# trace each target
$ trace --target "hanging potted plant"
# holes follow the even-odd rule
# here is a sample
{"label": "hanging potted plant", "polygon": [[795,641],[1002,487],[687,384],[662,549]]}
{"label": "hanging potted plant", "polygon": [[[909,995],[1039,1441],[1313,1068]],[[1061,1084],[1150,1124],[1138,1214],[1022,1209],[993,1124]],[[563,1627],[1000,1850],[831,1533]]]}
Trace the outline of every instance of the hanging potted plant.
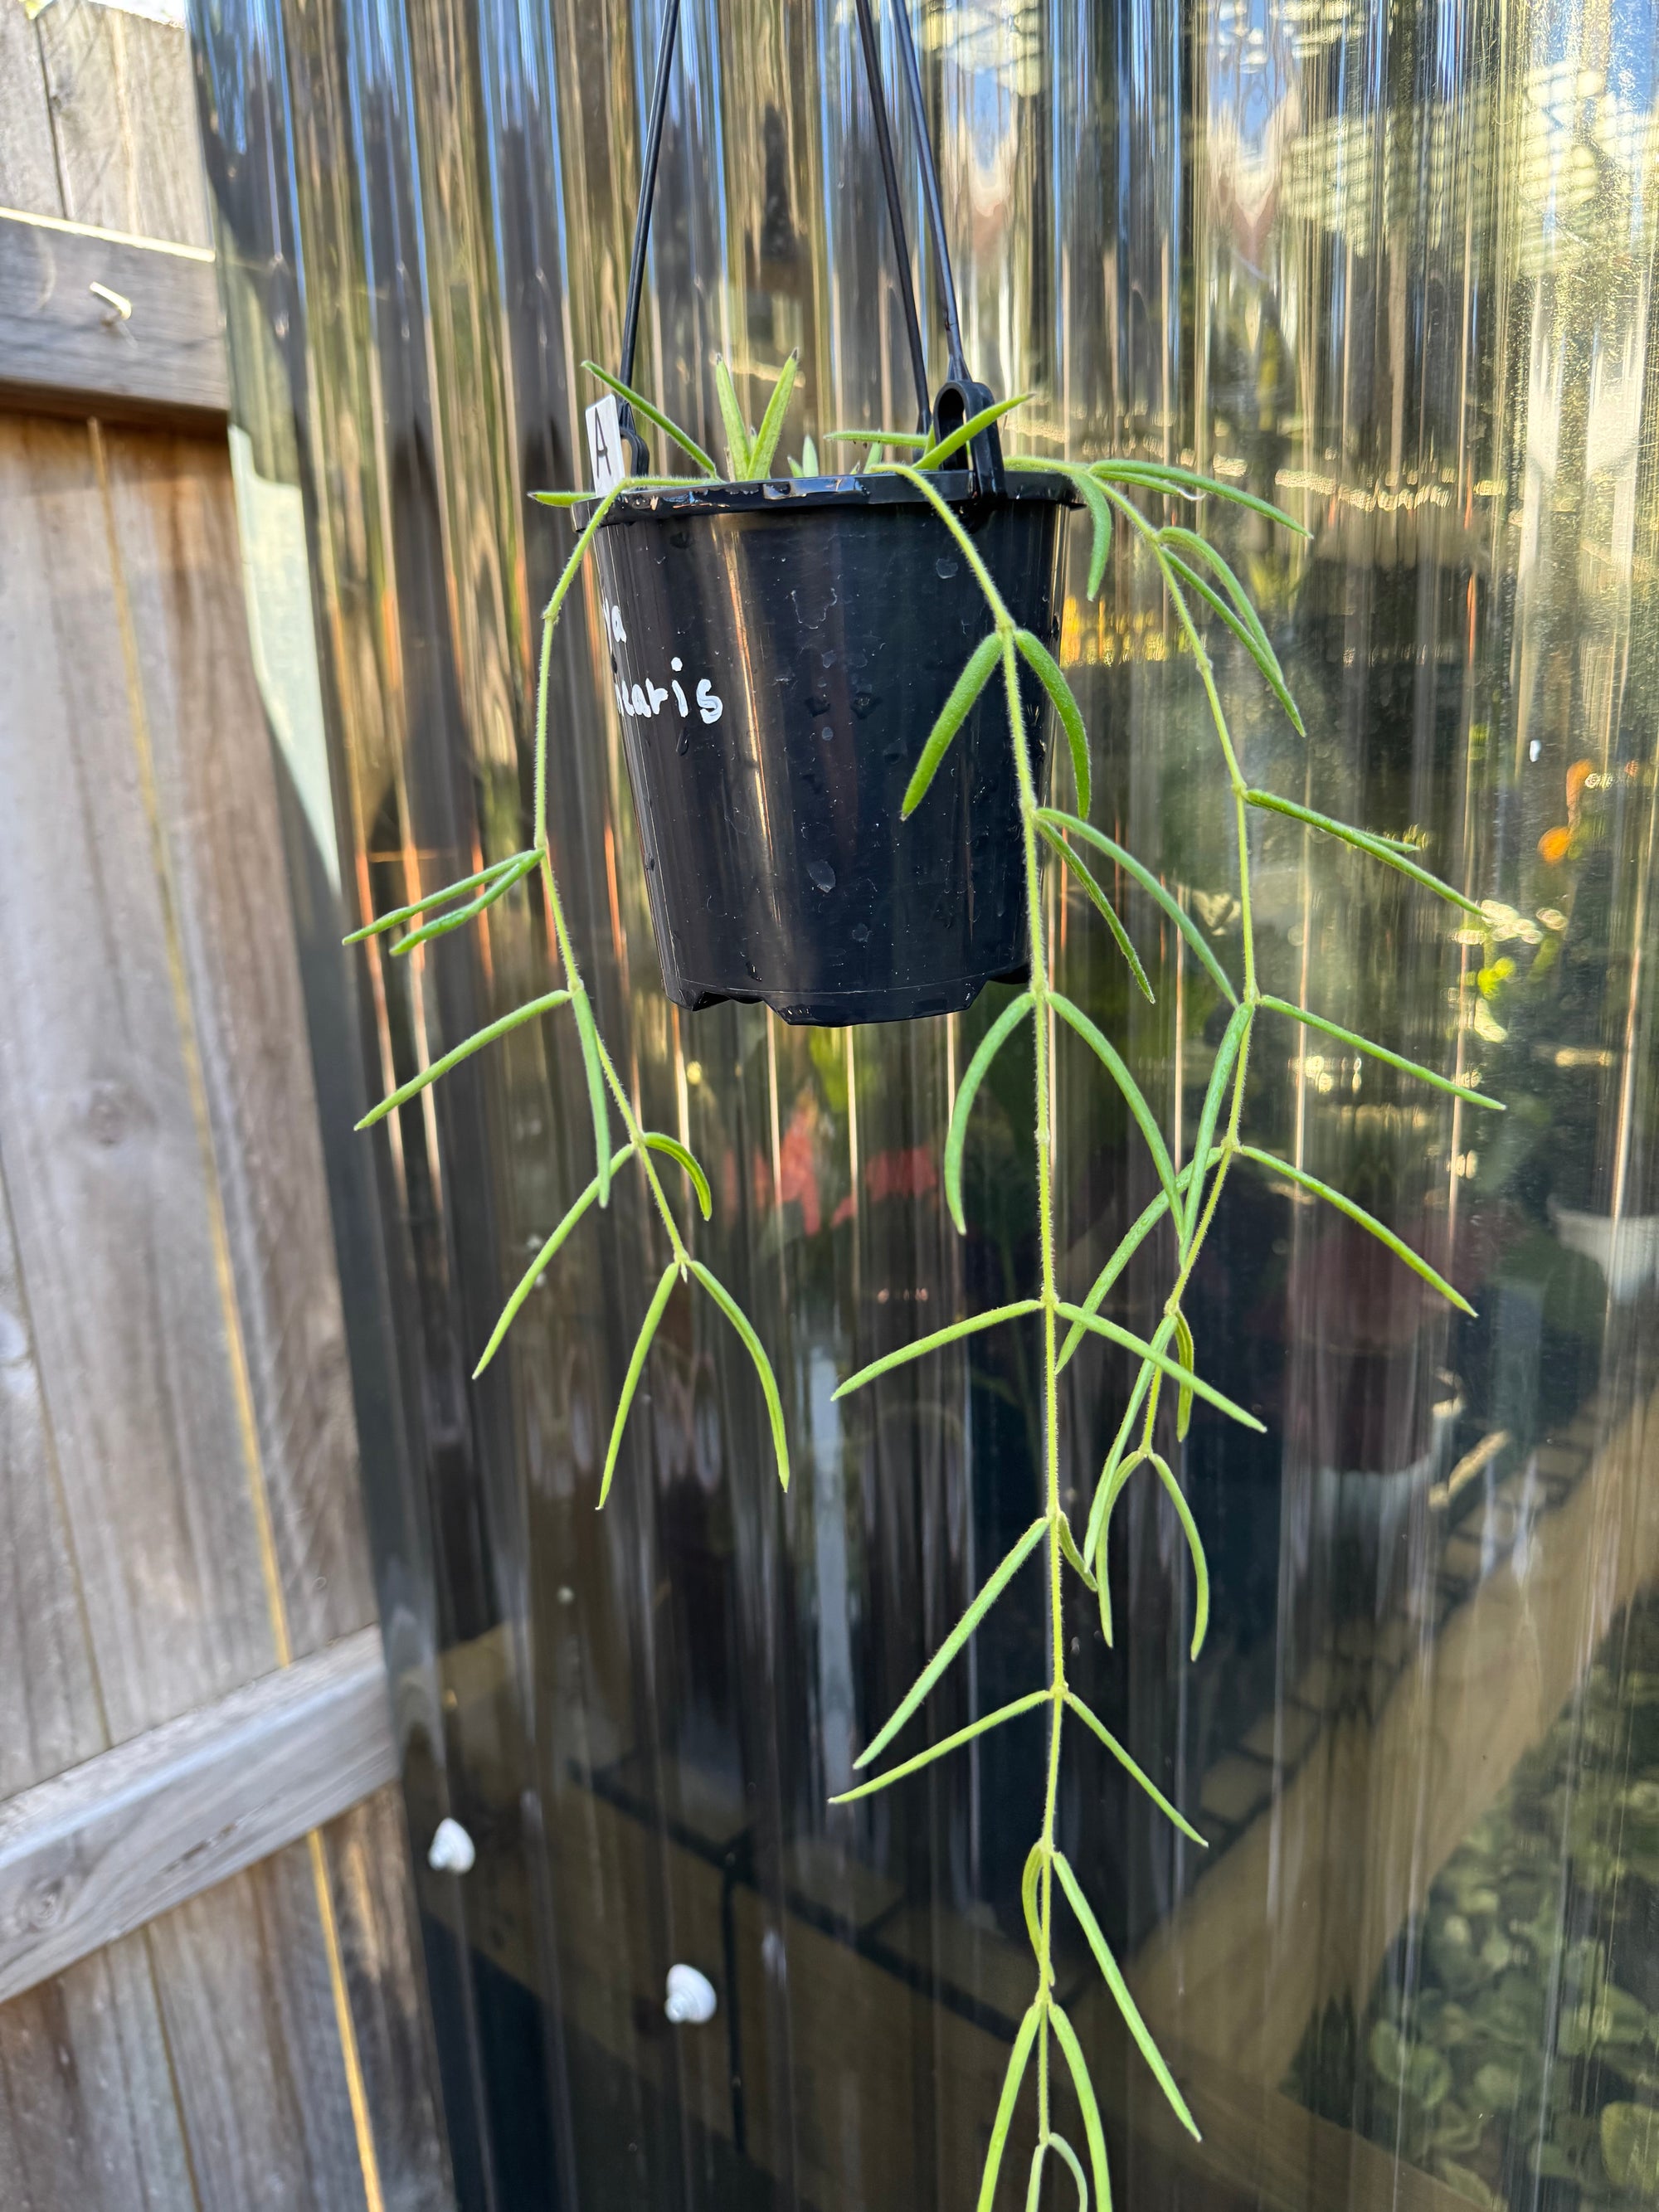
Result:
{"label": "hanging potted plant", "polygon": [[[896,1741],[1024,1565],[1041,1562],[1050,1631],[1042,1678],[1016,1699],[843,1793],[843,1804],[889,1787],[989,1729],[1041,1717],[1046,1779],[1021,1887],[1036,1990],[1016,2033],[981,2184],[980,2212],[992,2206],[1022,2085],[1035,2077],[1037,2120],[1026,2202],[1035,2206],[1048,2158],[1069,2169],[1083,2203],[1110,2204],[1104,2135],[1085,2053],[1055,1994],[1056,1917],[1070,1911],[1146,2059],[1184,2126],[1199,2132],[1057,1839],[1060,1769],[1068,1721],[1099,1741],[1191,1841],[1203,1840],[1080,1698],[1066,1675],[1068,1577],[1091,1595],[1111,1641],[1106,1551],[1114,1504],[1139,1470],[1160,1482],[1184,1531],[1196,1584],[1192,1651],[1205,1641],[1210,1599],[1203,1548],[1173,1462],[1197,1399],[1251,1429],[1262,1425],[1201,1373],[1182,1304],[1230,1174],[1241,1161],[1328,1204],[1465,1312],[1453,1285],[1367,1210],[1242,1136],[1246,1082],[1258,1022],[1299,1024],[1480,1108],[1494,1100],[1261,988],[1251,912],[1250,812],[1267,808],[1357,848],[1475,916],[1480,909],[1424,870],[1404,842],[1355,829],[1249,784],[1227,723],[1206,641],[1218,630],[1244,650],[1298,732],[1303,728],[1270,641],[1238,577],[1185,517],[1203,500],[1237,502],[1294,532],[1291,518],[1231,484],[1139,457],[1039,465],[1003,455],[997,426],[1010,410],[967,374],[913,43],[902,5],[895,15],[951,351],[949,378],[930,400],[868,0],[857,0],[918,395],[918,428],[836,434],[869,455],[850,476],[773,475],[794,374],[787,368],[759,428],[744,424],[727,375],[717,373],[731,472],[628,383],[678,4],[668,0],[649,125],[621,363],[589,425],[597,488],[542,495],[577,511],[578,538],[544,615],[530,845],[362,927],[357,939],[402,927],[394,957],[469,923],[521,882],[538,884],[564,984],[482,1029],[382,1102],[364,1126],[404,1106],[463,1059],[525,1023],[568,1010],[587,1075],[596,1171],[514,1289],[477,1366],[482,1375],[539,1276],[630,1162],[644,1175],[667,1255],[624,1376],[599,1489],[603,1505],[654,1335],[678,1285],[696,1282],[736,1328],[754,1363],[786,1488],[788,1450],[772,1365],[751,1322],[701,1260],[665,1190],[659,1162],[682,1168],[706,1218],[713,1200],[702,1166],[677,1139],[643,1127],[596,1024],[551,864],[547,817],[548,684],[553,630],[590,549],[639,816],[655,934],[670,995],[693,1008],[722,997],[762,1000],[793,1021],[896,1019],[959,1006],[1012,968],[1021,987],[984,1036],[954,1097],[942,1164],[945,1195],[960,1234],[966,1127],[994,1056],[1028,1035],[1035,1065],[1038,1289],[991,1311],[963,1316],[850,1376],[839,1396],[976,1331],[1034,1319],[1041,1330],[1039,1510],[854,1765],[866,1769]],[[1157,873],[1090,821],[1090,745],[1079,704],[1051,652],[1063,509],[1075,505],[1093,524],[1087,595],[1101,590],[1116,526],[1154,566],[1176,635],[1202,683],[1237,838],[1236,973]],[[1088,1014],[1053,987],[1042,927],[1042,870],[1061,866],[1094,908],[1146,998],[1152,986],[1097,869],[1103,859],[1156,902],[1229,1006],[1188,1162],[1181,1170],[1133,1069]],[[1091,1053],[1146,1143],[1159,1188],[1088,1287],[1061,1286],[1053,1160],[1055,1041]],[[1133,1354],[1136,1375],[1093,1492],[1066,1468],[1059,1377],[1070,1361],[1100,1340]],[[1152,1239],[1168,1254],[1170,1288],[1148,1339],[1106,1317],[1103,1306],[1132,1255]],[[1043,803],[1050,714],[1066,737],[1076,811]],[[637,418],[679,444],[699,477],[652,474]],[[1062,2077],[1081,2118],[1081,2152],[1057,2124]],[[1074,1486],[1091,1503],[1075,1528],[1062,1502]]]}
{"label": "hanging potted plant", "polygon": [[[609,390],[587,412],[597,498],[573,492],[542,495],[577,509],[598,563],[602,629],[635,802],[655,940],[669,996],[692,1010],[725,999],[764,1001],[787,1021],[842,1025],[960,1011],[991,981],[1024,969],[1025,932],[1018,781],[998,708],[961,689],[964,661],[982,678],[998,655],[991,618],[935,502],[962,523],[1014,617],[1026,738],[1041,785],[1050,711],[1069,699],[1048,647],[1057,639],[1063,515],[1080,497],[1064,473],[1005,465],[997,424],[1012,408],[968,375],[927,131],[919,133],[950,356],[946,382],[930,398],[893,151],[866,5],[860,16],[916,397],[917,426],[879,439],[830,432],[836,450],[860,445],[878,465],[820,475],[815,450],[786,475],[780,445],[798,364],[789,356],[758,428],[746,424],[725,362],[714,371],[730,467],[723,477],[710,454],[630,385],[678,9],[665,18],[617,374],[583,364]],[[947,715],[958,732],[925,821],[904,831],[902,805],[915,762],[910,733]],[[653,477],[641,422],[678,447],[697,475]],[[879,467],[884,447],[911,454],[910,471]]]}

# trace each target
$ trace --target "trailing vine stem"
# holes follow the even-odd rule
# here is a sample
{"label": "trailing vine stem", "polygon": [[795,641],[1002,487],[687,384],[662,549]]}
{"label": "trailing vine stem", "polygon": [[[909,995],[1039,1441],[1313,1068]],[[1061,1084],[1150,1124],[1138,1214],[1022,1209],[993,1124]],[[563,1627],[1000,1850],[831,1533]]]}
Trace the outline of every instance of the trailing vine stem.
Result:
{"label": "trailing vine stem", "polygon": [[[732,1324],[754,1364],[767,1408],[779,1480],[788,1489],[789,1461],[781,1403],[770,1360],[746,1315],[708,1267],[694,1255],[665,1191],[653,1155],[670,1157],[685,1171],[706,1220],[712,1213],[712,1191],[702,1164],[679,1139],[643,1127],[597,1024],[577,957],[552,860],[547,805],[548,724],[554,630],[582,561],[614,503],[624,490],[671,487],[681,479],[652,477],[624,479],[596,498],[544,612],[536,689],[531,847],[500,862],[372,921],[347,938],[348,944],[378,935],[407,921],[417,924],[392,949],[396,957],[482,913],[532,872],[539,877],[544,905],[567,984],[483,1027],[389,1096],[358,1125],[366,1128],[403,1105],[473,1052],[539,1015],[568,1005],[576,1024],[594,1133],[596,1175],[547,1238],[511,1295],[474,1370],[475,1381],[489,1366],[534,1285],[592,1205],[608,1206],[612,1172],[630,1158],[638,1162],[671,1252],[635,1344],[615,1414],[598,1501],[602,1508],[609,1496],[628,1417],[655,1334],[675,1285],[696,1279]],[[609,1095],[623,1127],[626,1143],[611,1153]],[[422,921],[471,890],[477,894],[465,908]],[[537,495],[558,506],[575,503],[570,495]]]}
{"label": "trailing vine stem", "polygon": [[[1096,595],[1105,575],[1114,514],[1149,551],[1199,673],[1225,771],[1237,842],[1243,988],[1236,989],[1166,887],[1087,820],[1091,793],[1086,731],[1069,683],[1041,641],[1017,623],[962,520],[925,472],[945,455],[940,445],[907,462],[872,459],[868,466],[912,483],[948,531],[985,601],[993,628],[973,653],[923,750],[903,804],[907,817],[922,800],[952,741],[995,670],[1001,671],[1018,792],[1030,951],[1028,985],[988,1031],[954,1100],[945,1147],[945,1192],[962,1231],[961,1173],[967,1118],[992,1059],[1029,1015],[1033,1030],[1039,1279],[1036,1294],[954,1323],[860,1370],[836,1395],[843,1396],[902,1364],[1001,1322],[1039,1316],[1042,1343],[1042,1511],[982,1589],[856,1765],[877,1758],[919,1706],[1034,1549],[1044,1551],[1049,1633],[1047,1684],[833,1802],[858,1800],[1006,1722],[1046,1706],[1048,1717],[1042,1821],[1021,1885],[1037,1990],[1015,2037],[981,2179],[978,2212],[990,2212],[1020,2090],[1036,2054],[1037,2127],[1026,2203],[1036,2206],[1045,2156],[1051,2151],[1072,2171],[1085,2212],[1089,2191],[1077,2153],[1053,2125],[1050,2038],[1064,2058],[1082,2118],[1097,2204],[1106,2212],[1111,2191],[1099,2104],[1077,2035],[1054,1996],[1055,1888],[1063,1891],[1128,2027],[1181,2122],[1196,2136],[1194,2120],[1143,2020],[1056,1836],[1064,1723],[1068,1713],[1083,1720],[1188,1837],[1204,1843],[1079,1698],[1067,1680],[1064,1604],[1066,1566],[1097,1594],[1105,1641],[1112,1643],[1107,1544],[1113,1504],[1138,1467],[1151,1465],[1170,1498],[1188,1546],[1196,1587],[1191,1656],[1200,1652],[1208,1621],[1208,1576],[1202,1542],[1178,1480],[1154,1443],[1165,1381],[1179,1389],[1176,1437],[1184,1439],[1194,1395],[1255,1430],[1263,1425],[1197,1375],[1183,1302],[1234,1161],[1245,1157],[1290,1178],[1366,1228],[1451,1303],[1469,1310],[1450,1283],[1375,1218],[1301,1169],[1244,1143],[1243,1112],[1255,1019],[1265,1009],[1329,1031],[1390,1064],[1484,1107],[1497,1102],[1261,991],[1249,872],[1249,810],[1261,806],[1299,819],[1407,872],[1454,903],[1479,914],[1473,903],[1407,858],[1406,847],[1253,789],[1245,777],[1191,600],[1200,601],[1241,640],[1299,733],[1304,727],[1261,621],[1231,568],[1203,538],[1180,525],[1155,526],[1128,494],[1230,499],[1300,529],[1268,504],[1194,472],[1138,461],[1008,464],[1065,477],[1092,517],[1096,532],[1087,595]],[[1042,847],[1079,878],[1146,996],[1152,988],[1121,921],[1078,846],[1102,847],[1152,894],[1193,945],[1233,1007],[1200,1114],[1193,1159],[1179,1175],[1133,1076],[1092,1020],[1053,987],[1041,895]],[[1089,1042],[1118,1087],[1152,1153],[1163,1188],[1113,1253],[1082,1306],[1064,1298],[1057,1279],[1054,1181],[1055,1016]],[[1140,1352],[1140,1367],[1095,1489],[1084,1542],[1079,1547],[1062,1503],[1058,1376],[1086,1334]],[[1097,1308],[1131,1255],[1167,1213],[1176,1234],[1176,1270],[1150,1341],[1101,1318]],[[1018,657],[1024,657],[1049,695],[1071,749],[1079,809],[1075,816],[1041,804],[1018,691]],[[955,434],[961,445],[1008,408],[1004,402]],[[870,441],[902,447],[902,434],[878,432]],[[1139,1414],[1139,1443],[1127,1447]]]}

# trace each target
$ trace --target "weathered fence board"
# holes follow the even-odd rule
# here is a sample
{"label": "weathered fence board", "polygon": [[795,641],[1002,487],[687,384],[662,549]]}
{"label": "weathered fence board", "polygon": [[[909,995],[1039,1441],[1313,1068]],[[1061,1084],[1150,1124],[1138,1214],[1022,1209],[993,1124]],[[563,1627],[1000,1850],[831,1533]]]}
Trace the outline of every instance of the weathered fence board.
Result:
{"label": "weathered fence board", "polygon": [[[0,2141],[5,2164],[31,2208],[85,2208],[85,2212],[163,2211],[189,2201],[189,2167],[145,1939],[123,1943],[0,2009]],[[0,1678],[11,1686],[0,1728],[0,1796],[6,1796],[91,1754],[106,1741],[82,1595],[77,1585],[3,1177],[0,1181]]]}
{"label": "weathered fence board", "polygon": [[[286,887],[276,788],[245,627],[226,620],[240,575],[228,460],[223,447],[189,438],[114,432],[106,439],[113,527],[129,604],[169,896],[191,1000],[290,1646],[302,1654],[374,1619],[374,1601],[357,1490],[356,1432],[317,1111]],[[241,742],[201,743],[208,731],[245,733]]]}
{"label": "weathered fence board", "polygon": [[173,2084],[171,2063],[155,1993],[149,1940],[136,1935],[0,2010],[0,2149],[9,2212],[15,2201],[33,2212],[186,2212],[198,2203]]}
{"label": "weathered fence board", "polygon": [[87,0],[56,0],[37,21],[42,62],[52,111],[65,214],[76,221],[155,239],[207,246],[210,233],[197,134],[188,37],[181,27],[155,21]]}
{"label": "weathered fence board", "polygon": [[182,1024],[177,945],[156,872],[133,708],[129,639],[94,447],[86,429],[0,418],[0,660],[9,677],[0,703],[0,963],[14,981],[0,1073],[0,1147],[111,1741],[116,1741],[222,1694],[279,1663],[267,1603],[260,1519],[239,1402],[234,1315],[228,1310],[200,1121],[194,1038]]}
{"label": "weathered fence board", "polygon": [[37,30],[16,5],[0,8],[0,206],[46,214],[62,214],[46,80]]}
{"label": "weathered fence board", "polygon": [[87,1756],[103,1741],[82,1610],[62,1515],[59,1488],[3,1185],[0,1185],[0,1680],[9,1686],[7,1718],[0,1731],[0,1800]]}

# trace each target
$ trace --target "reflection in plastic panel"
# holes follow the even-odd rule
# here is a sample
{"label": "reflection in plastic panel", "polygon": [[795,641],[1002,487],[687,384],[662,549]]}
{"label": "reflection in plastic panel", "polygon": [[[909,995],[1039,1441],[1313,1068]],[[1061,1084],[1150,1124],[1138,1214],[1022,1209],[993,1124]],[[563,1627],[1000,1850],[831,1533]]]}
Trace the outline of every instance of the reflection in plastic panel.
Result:
{"label": "reflection in plastic panel", "polygon": [[[1654,1034],[1656,64],[1653,11],[1626,0],[930,0],[915,15],[972,363],[1001,392],[1029,389],[1028,449],[1183,457],[1288,507],[1309,526],[1304,543],[1248,519],[1221,524],[1304,712],[1305,744],[1270,714],[1253,668],[1218,644],[1217,667],[1249,775],[1322,809],[1402,836],[1484,905],[1462,930],[1345,848],[1264,817],[1253,827],[1264,987],[1386,1039],[1414,1060],[1476,1073],[1510,1108],[1499,1122],[1413,1088],[1304,1030],[1257,1073],[1249,1137],[1350,1191],[1445,1267],[1478,1310],[1474,1322],[1419,1298],[1416,1282],[1304,1194],[1261,1173],[1231,1184],[1189,1316],[1204,1371],[1267,1422],[1253,1439],[1200,1412],[1169,1450],[1206,1530],[1215,1626],[1195,1666],[1178,1528],[1151,1488],[1124,1496],[1113,1561],[1118,1646],[1080,1609],[1078,1686],[1200,1825],[1207,1853],[1173,1838],[1103,1758],[1066,1771],[1060,1832],[1189,2097],[1203,2147],[1186,2145],[1085,1971],[1063,1958],[1073,2017],[1096,2055],[1121,2202],[1327,2208],[1632,2204],[1659,2197],[1658,1075]],[[798,1475],[781,1502],[766,1474],[765,1424],[729,1338],[677,1304],[616,1490],[595,1517],[609,1408],[653,1275],[648,1225],[620,1188],[610,1218],[549,1270],[483,1384],[466,1380],[505,1291],[587,1175],[580,1069],[535,1028],[466,1065],[366,1156],[342,1104],[327,1134],[416,1857],[453,1810],[477,1838],[464,1881],[422,1873],[428,1954],[459,2186],[467,2206],[822,2207],[866,2211],[970,2203],[1012,2026],[1030,1998],[1018,1883],[1041,1747],[1011,1729],[931,1770],[930,1778],[833,1813],[825,1796],[1030,1511],[1036,1479],[1030,1348],[1016,1334],[959,1346],[834,1404],[836,1379],[926,1328],[1018,1291],[1031,1270],[1029,1079],[1000,1061],[975,1128],[959,1241],[941,1204],[938,1167],[954,1083],[1000,999],[963,1018],[844,1034],[787,1029],[752,1009],[670,1010],[660,991],[595,599],[558,635],[552,810],[556,860],[620,1064],[649,1113],[697,1145],[716,1185],[702,1248],[759,1321],[783,1382]],[[568,541],[528,506],[580,453],[585,356],[613,362],[659,11],[480,0],[198,0],[194,24],[218,209],[238,419],[266,477],[306,496],[350,918],[522,843],[534,621]],[[697,434],[716,430],[713,364],[725,356],[752,416],[799,346],[803,392],[784,443],[908,416],[909,386],[865,77],[851,7],[687,0],[652,246],[641,380]],[[1176,652],[1153,579],[1121,551],[1103,601],[1066,603],[1061,649],[1097,735],[1096,819],[1155,861],[1224,951],[1239,918],[1213,769],[1191,665]],[[342,920],[292,823],[324,1097],[380,1091],[546,986],[535,911],[514,897],[483,933],[349,971],[327,949]],[[1118,1041],[1188,1151],[1218,1033],[1217,1006],[1133,892],[1124,908],[1159,995],[1152,1008],[1058,892],[1054,939],[1065,990]],[[1062,1093],[1063,1264],[1085,1281],[1154,1188],[1127,1120]],[[939,1735],[1026,1687],[1045,1630],[1037,1580],[997,1609],[926,1725]],[[1069,1368],[1064,1413],[1081,1490],[1121,1412],[1124,1375],[1103,1348]],[[925,319],[934,315],[908,122],[891,101]],[[671,1964],[712,1984],[712,2020],[671,2027]],[[1121,1279],[1115,1316],[1139,1327],[1154,1267]]]}

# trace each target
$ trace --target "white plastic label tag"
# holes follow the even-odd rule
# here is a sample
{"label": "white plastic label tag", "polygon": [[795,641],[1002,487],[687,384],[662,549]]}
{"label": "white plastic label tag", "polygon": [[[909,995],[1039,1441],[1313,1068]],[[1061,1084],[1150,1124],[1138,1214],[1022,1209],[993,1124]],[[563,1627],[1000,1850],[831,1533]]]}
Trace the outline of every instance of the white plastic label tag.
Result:
{"label": "white plastic label tag", "polygon": [[594,490],[601,495],[609,491],[629,473],[619,422],[617,402],[616,395],[609,392],[585,410]]}

